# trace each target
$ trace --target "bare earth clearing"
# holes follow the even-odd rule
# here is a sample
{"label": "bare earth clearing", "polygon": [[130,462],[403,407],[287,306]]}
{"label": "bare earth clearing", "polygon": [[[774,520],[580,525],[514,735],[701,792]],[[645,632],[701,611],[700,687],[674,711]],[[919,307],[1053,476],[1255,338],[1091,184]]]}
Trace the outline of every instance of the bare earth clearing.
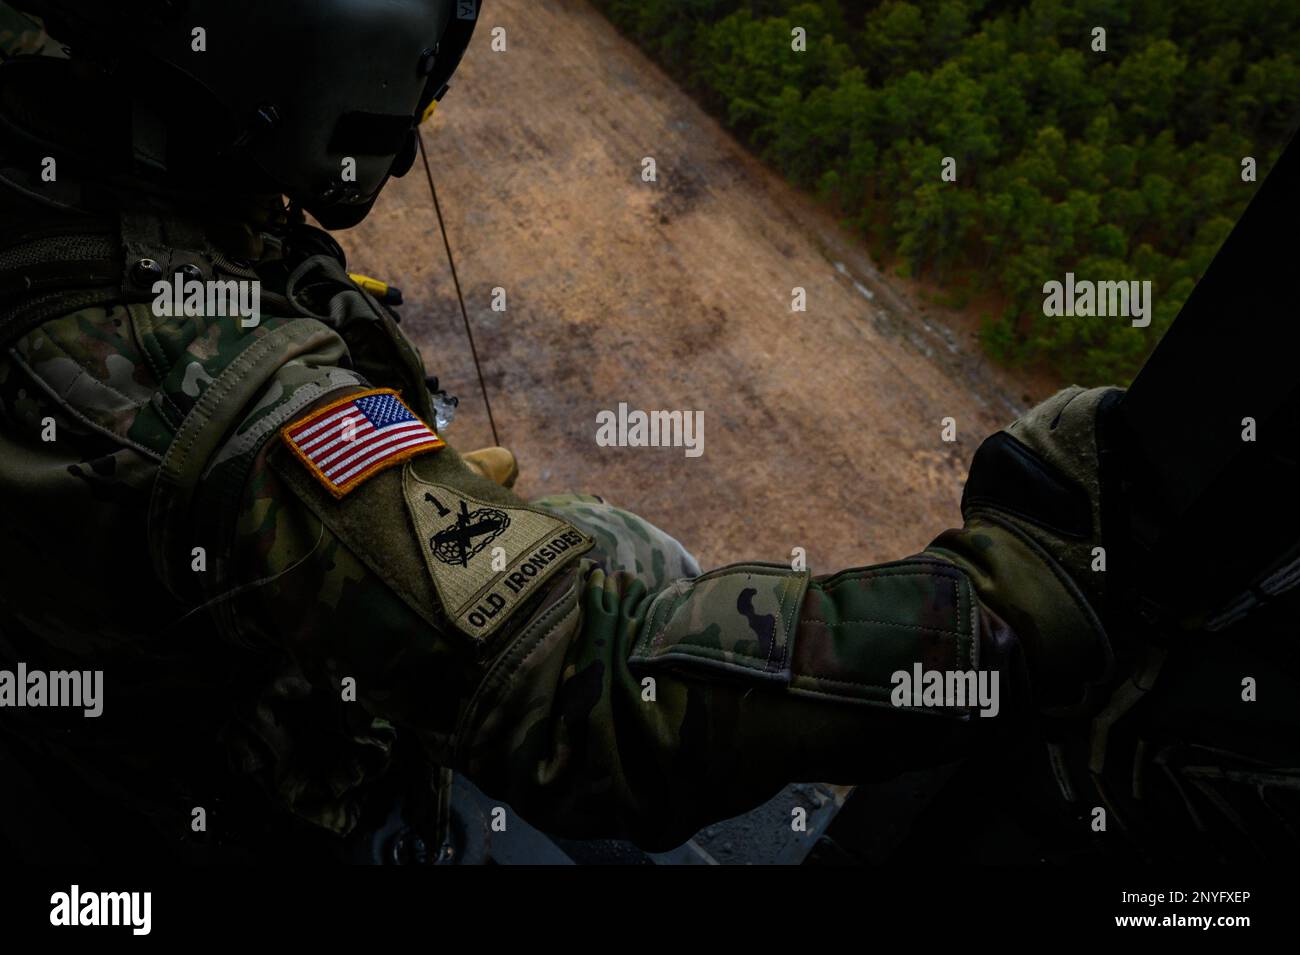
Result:
{"label": "bare earth clearing", "polygon": [[[595,493],[645,516],[682,540],[707,567],[742,559],[789,560],[792,547],[804,547],[815,573],[905,556],[922,548],[939,530],[959,523],[958,500],[969,459],[983,435],[1009,421],[1024,404],[1025,387],[984,360],[969,327],[875,270],[862,245],[805,197],[752,159],[662,72],[582,0],[493,0],[453,88],[424,134],[502,442],[516,452],[524,469],[517,489],[525,498],[572,489]],[[432,370],[463,403],[448,438],[463,451],[492,442],[423,170],[418,161],[411,175],[392,184],[369,221],[342,236],[353,269],[385,279],[404,290],[403,322]],[[704,411],[704,455],[688,459],[681,449],[600,448],[595,441],[597,411],[630,408]],[[791,289],[807,288],[808,312],[791,313]],[[658,183],[641,182],[641,160],[657,159]],[[491,28],[506,28],[508,52],[491,51]],[[508,293],[508,312],[491,310],[492,290],[499,285]],[[940,440],[943,417],[957,420],[957,443]]]}

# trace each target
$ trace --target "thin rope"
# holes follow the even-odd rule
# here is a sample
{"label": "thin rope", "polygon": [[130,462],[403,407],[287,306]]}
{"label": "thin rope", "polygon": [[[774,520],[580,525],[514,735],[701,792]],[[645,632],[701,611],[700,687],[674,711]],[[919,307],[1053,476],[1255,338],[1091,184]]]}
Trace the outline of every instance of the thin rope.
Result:
{"label": "thin rope", "polygon": [[449,239],[426,152],[422,132],[418,131],[420,152],[443,239],[459,305],[470,347],[493,438],[494,444],[500,446],[500,442],[474,338],[468,317]]}

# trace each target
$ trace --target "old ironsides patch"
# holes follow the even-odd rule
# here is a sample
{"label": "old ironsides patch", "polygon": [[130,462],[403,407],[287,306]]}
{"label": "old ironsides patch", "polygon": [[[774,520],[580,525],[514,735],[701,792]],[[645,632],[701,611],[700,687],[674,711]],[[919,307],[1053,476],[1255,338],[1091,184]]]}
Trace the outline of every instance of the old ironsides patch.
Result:
{"label": "old ironsides patch", "polygon": [[425,563],[447,615],[459,629],[480,640],[491,636],[527,598],[572,558],[588,550],[595,542],[553,515],[527,507],[498,504],[478,500],[457,489],[418,478],[408,464],[403,477],[404,497],[420,541]]}

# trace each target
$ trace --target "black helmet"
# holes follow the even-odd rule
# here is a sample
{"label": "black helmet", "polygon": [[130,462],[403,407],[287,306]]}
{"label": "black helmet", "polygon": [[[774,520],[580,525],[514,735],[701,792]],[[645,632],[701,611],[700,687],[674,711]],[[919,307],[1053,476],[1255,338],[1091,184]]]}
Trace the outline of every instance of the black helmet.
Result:
{"label": "black helmet", "polygon": [[167,139],[185,139],[184,151],[203,150],[207,175],[217,170],[239,183],[282,192],[329,228],[348,228],[366,217],[390,175],[403,176],[415,158],[418,123],[444,91],[466,48],[477,21],[480,0],[11,0],[14,5],[45,19],[49,32],[71,50],[72,61],[89,58],[108,70],[131,101],[135,160],[158,175],[172,172]]}

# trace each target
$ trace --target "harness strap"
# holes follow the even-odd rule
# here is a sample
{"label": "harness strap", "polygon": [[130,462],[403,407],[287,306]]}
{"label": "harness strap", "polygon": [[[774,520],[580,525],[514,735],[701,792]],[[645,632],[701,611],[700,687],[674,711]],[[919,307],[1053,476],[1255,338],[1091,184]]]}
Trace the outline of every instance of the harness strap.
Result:
{"label": "harness strap", "polygon": [[14,235],[0,235],[0,347],[6,347],[45,322],[80,309],[109,303],[120,295],[120,251],[112,231],[106,224],[80,222],[73,225],[55,225]]}

